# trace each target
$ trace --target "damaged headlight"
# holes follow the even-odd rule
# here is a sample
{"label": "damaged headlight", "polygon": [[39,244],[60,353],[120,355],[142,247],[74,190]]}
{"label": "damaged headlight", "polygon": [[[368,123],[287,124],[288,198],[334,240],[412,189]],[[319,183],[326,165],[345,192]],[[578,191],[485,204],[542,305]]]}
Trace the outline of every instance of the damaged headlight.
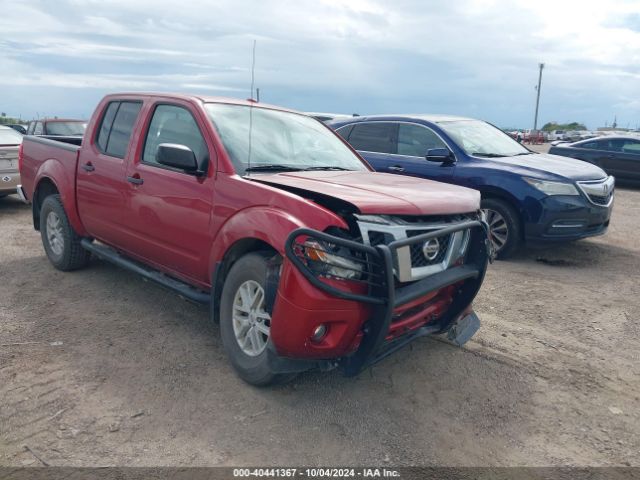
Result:
{"label": "damaged headlight", "polygon": [[302,253],[308,262],[310,268],[316,273],[321,275],[351,280],[357,280],[361,278],[363,273],[363,264],[353,259],[355,258],[348,248],[344,247],[340,247],[327,242],[317,240],[309,239],[302,244]]}

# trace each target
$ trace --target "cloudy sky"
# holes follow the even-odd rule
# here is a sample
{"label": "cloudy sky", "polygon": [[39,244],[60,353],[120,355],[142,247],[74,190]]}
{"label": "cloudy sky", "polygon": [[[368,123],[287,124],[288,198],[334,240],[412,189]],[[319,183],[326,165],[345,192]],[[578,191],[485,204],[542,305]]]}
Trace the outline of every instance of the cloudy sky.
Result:
{"label": "cloudy sky", "polygon": [[621,127],[640,125],[640,0],[601,0],[597,1],[537,0],[509,1],[475,0],[436,1],[416,0],[177,0],[0,0],[0,111],[30,119],[38,115],[89,116],[100,97],[108,92],[130,90],[176,91],[245,98],[249,96],[252,43],[257,39],[256,82],[263,101],[309,111],[376,113],[416,112],[461,114],[485,119],[502,126],[532,127],[539,62],[545,62],[540,109],[540,124],[552,120],[585,122],[591,129],[612,122],[615,114]]}

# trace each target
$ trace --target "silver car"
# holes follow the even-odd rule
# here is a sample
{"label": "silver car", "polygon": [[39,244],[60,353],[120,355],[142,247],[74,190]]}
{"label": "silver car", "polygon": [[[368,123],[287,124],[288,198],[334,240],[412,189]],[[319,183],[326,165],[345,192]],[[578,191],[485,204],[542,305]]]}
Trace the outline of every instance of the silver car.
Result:
{"label": "silver car", "polygon": [[18,169],[18,150],[23,138],[21,134],[13,129],[5,126],[0,125],[0,197],[16,193],[16,188],[20,181],[20,177]]}

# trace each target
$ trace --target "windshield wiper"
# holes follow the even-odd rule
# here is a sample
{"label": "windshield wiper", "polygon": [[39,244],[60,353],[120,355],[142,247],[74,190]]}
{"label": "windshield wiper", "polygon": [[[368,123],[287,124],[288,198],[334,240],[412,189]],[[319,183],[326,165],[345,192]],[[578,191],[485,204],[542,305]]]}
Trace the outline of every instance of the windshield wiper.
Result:
{"label": "windshield wiper", "polygon": [[280,171],[299,171],[303,169],[291,166],[275,164],[263,164],[261,165],[254,165],[246,168],[244,172],[259,172]]}
{"label": "windshield wiper", "polygon": [[351,171],[351,169],[341,167],[337,166],[314,166],[312,167],[304,168],[304,171],[325,170],[348,171]]}
{"label": "windshield wiper", "polygon": [[518,153],[513,156],[529,155],[535,153],[533,152],[520,152],[522,153]]}
{"label": "windshield wiper", "polygon": [[475,156],[492,158],[501,158],[507,156],[502,154],[492,153],[474,152],[470,155]]}

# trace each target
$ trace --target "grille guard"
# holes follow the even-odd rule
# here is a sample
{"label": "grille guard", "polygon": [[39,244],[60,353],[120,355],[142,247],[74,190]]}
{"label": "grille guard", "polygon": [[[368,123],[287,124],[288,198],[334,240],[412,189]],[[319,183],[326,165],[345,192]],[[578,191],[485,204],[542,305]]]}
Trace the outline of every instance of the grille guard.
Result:
{"label": "grille guard", "polygon": [[[489,262],[492,256],[491,245],[488,238],[488,227],[485,222],[473,220],[464,222],[416,236],[373,247],[315,230],[303,228],[294,230],[289,236],[285,244],[285,253],[288,259],[313,286],[335,297],[369,304],[373,306],[372,316],[364,324],[362,342],[355,353],[339,360],[340,365],[347,376],[356,375],[364,369],[376,363],[418,337],[445,332],[471,302],[479,291]],[[331,243],[364,255],[367,264],[371,267],[380,268],[381,282],[369,282],[367,295],[343,291],[321,280],[301,259],[294,250],[298,237],[306,237]],[[399,248],[422,243],[427,240],[467,229],[471,231],[464,264],[431,275],[402,287],[395,287],[394,266],[394,255]],[[429,293],[463,281],[448,311],[433,324],[426,325],[410,333],[389,342],[385,341],[391,322],[394,309]]]}

